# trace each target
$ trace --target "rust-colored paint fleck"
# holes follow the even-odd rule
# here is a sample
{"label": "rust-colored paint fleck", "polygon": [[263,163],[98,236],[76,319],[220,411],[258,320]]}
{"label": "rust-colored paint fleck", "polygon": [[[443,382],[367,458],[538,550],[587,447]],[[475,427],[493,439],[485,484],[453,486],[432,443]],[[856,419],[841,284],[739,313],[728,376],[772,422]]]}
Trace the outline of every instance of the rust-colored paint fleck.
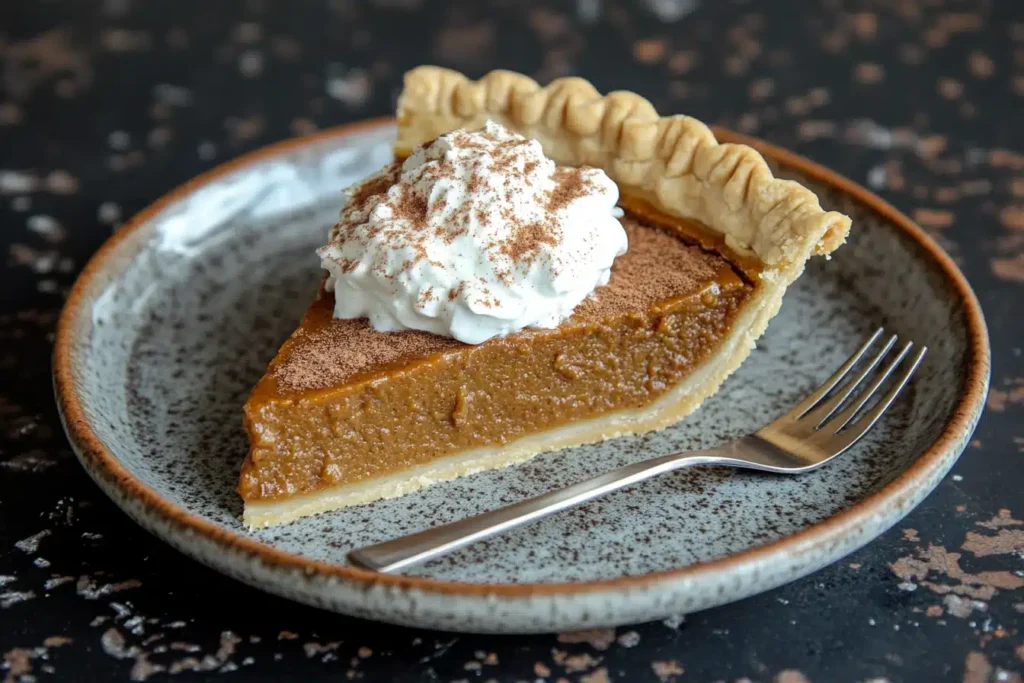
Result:
{"label": "rust-colored paint fleck", "polygon": [[633,55],[635,60],[640,63],[650,65],[657,64],[663,60],[668,50],[668,46],[665,40],[661,38],[647,38],[636,41],[633,45]]}
{"label": "rust-colored paint fleck", "polygon": [[977,78],[982,79],[988,79],[995,73],[995,64],[989,56],[981,52],[974,51],[969,57],[969,67],[972,75]]}
{"label": "rust-colored paint fleck", "polygon": [[[960,553],[949,552],[942,546],[930,545],[925,549],[918,550],[916,556],[906,556],[889,565],[893,572],[902,579],[917,579],[920,584],[939,594],[954,593],[988,601],[999,590],[1014,590],[1024,587],[1024,579],[1008,571],[991,571],[974,574],[965,572],[959,565]],[[931,575],[937,580],[924,580]]]}
{"label": "rust-colored paint fleck", "polygon": [[1024,205],[1012,205],[1004,208],[1000,211],[999,216],[1000,222],[1007,228],[1015,230],[1024,230]]}
{"label": "rust-colored paint fleck", "polygon": [[583,675],[579,678],[580,683],[611,683],[607,669],[602,667],[588,674]]}
{"label": "rust-colored paint fleck", "polygon": [[652,661],[651,666],[652,670],[659,679],[664,682],[674,681],[675,677],[684,673],[684,668],[677,660],[666,660],[664,661]]}
{"label": "rust-colored paint fleck", "polygon": [[586,643],[595,649],[601,651],[607,650],[610,645],[615,641],[615,628],[602,628],[582,631],[562,633],[558,634],[557,639],[559,643],[567,644]]}
{"label": "rust-colored paint fleck", "polygon": [[668,67],[671,72],[675,74],[684,74],[692,70],[696,65],[698,61],[698,57],[696,51],[677,51],[669,58]]}
{"label": "rust-colored paint fleck", "polygon": [[568,655],[562,661],[558,662],[564,668],[567,673],[576,673],[589,670],[601,663],[601,659],[593,656],[587,653],[582,654]]}
{"label": "rust-colored paint fleck", "polygon": [[982,652],[972,651],[967,656],[964,667],[963,683],[988,683],[993,672],[993,668],[988,659]]}
{"label": "rust-colored paint fleck", "polygon": [[859,12],[851,16],[853,29],[858,38],[865,41],[869,41],[875,38],[877,31],[877,16],[869,12]]}
{"label": "rust-colored paint fleck", "polygon": [[968,532],[962,549],[979,557],[1012,553],[1024,553],[1024,529],[1000,529],[995,536],[985,535],[974,532]]}
{"label": "rust-colored paint fleck", "polygon": [[[932,135],[921,138],[917,145],[918,151],[923,158],[928,159],[933,159],[947,149],[948,142],[945,136],[939,135]],[[955,171],[959,170],[956,166],[949,167]],[[957,164],[956,159],[950,163]]]}
{"label": "rust-colored paint fleck", "polygon": [[879,83],[885,80],[885,70],[882,65],[874,63],[861,63],[854,69],[854,79],[858,82],[864,84],[871,85]]}
{"label": "rust-colored paint fleck", "polygon": [[761,102],[771,97],[774,92],[775,87],[775,83],[774,79],[768,78],[762,78],[752,82],[748,90],[750,99],[755,102]]}
{"label": "rust-colored paint fleck", "polygon": [[963,94],[964,88],[963,84],[959,80],[950,78],[940,78],[937,85],[938,91],[944,99],[954,100],[959,99]]}
{"label": "rust-colored paint fleck", "polygon": [[1009,405],[1019,405],[1024,404],[1024,378],[1013,378],[1008,380],[1004,380],[1004,385],[1009,388],[992,388],[990,391],[986,401],[987,408],[995,412],[1004,412]]}
{"label": "rust-colored paint fleck", "polygon": [[977,522],[976,525],[985,528],[994,530],[1009,526],[1024,526],[1024,521],[1014,519],[1010,510],[1006,508],[1003,508],[998,511],[996,516],[987,521],[981,522]]}
{"label": "rust-colored paint fleck", "polygon": [[836,124],[831,121],[807,120],[800,123],[798,127],[798,136],[803,140],[811,141],[818,139],[834,137],[836,132]]}
{"label": "rust-colored paint fleck", "polygon": [[922,227],[934,229],[941,229],[950,227],[955,220],[955,216],[951,211],[943,209],[939,209],[919,208],[914,211],[914,218]]}
{"label": "rust-colored paint fleck", "polygon": [[989,164],[996,168],[1007,168],[1015,170],[1019,170],[1024,169],[1024,154],[1005,149],[997,148],[989,151]]}

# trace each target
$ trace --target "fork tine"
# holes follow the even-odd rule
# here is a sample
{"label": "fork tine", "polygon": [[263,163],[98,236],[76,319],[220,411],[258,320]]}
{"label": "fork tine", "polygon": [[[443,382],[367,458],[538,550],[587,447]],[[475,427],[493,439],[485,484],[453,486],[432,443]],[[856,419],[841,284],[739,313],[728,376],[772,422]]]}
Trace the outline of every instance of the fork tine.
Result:
{"label": "fork tine", "polygon": [[856,415],[875,395],[879,389],[902,362],[914,345],[912,341],[908,341],[872,382],[869,387],[848,406],[838,413],[821,428],[825,431],[831,433],[837,433],[848,425]]}
{"label": "fork tine", "polygon": [[797,404],[789,411],[789,415],[795,419],[799,418],[809,411],[831,391],[846,375],[883,333],[884,328],[879,327],[865,343],[830,377],[820,386],[804,399]]}
{"label": "fork tine", "polygon": [[814,428],[820,427],[851,395],[864,380],[871,374],[897,341],[897,336],[892,334],[881,350],[871,359],[867,366],[860,371],[851,379],[832,397],[824,401],[806,414],[805,419],[811,422]]}
{"label": "fork tine", "polygon": [[[861,438],[866,432],[870,430],[901,392],[917,369],[928,351],[927,347],[921,347],[913,357],[906,369],[900,374],[894,384],[884,396],[862,417],[845,430],[837,435],[843,440],[841,447],[843,449],[848,448]],[[896,360],[896,364],[903,358],[901,353],[901,358]]]}

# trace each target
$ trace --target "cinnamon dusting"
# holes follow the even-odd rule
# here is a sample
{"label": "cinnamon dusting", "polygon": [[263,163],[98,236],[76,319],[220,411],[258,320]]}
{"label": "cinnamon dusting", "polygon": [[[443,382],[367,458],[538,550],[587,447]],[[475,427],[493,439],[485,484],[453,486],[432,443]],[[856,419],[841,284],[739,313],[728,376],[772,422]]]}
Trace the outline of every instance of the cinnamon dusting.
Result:
{"label": "cinnamon dusting", "polygon": [[464,281],[459,283],[457,287],[449,290],[448,297],[448,301],[453,301],[459,297],[463,291],[465,287],[466,283]]}
{"label": "cinnamon dusting", "polygon": [[513,230],[512,237],[500,246],[500,251],[517,263],[529,263],[534,257],[542,245],[557,246],[560,241],[559,236],[552,227],[538,222],[522,225],[516,225]]}
{"label": "cinnamon dusting", "polygon": [[357,187],[350,200],[350,206],[358,211],[362,211],[370,198],[377,195],[385,194],[397,181],[400,174],[401,166],[396,162],[385,168],[380,175],[368,180]]}
{"label": "cinnamon dusting", "polygon": [[585,172],[587,167],[578,168],[563,166],[558,166],[553,175],[555,186],[550,192],[547,206],[547,210],[552,212],[564,209],[575,200],[594,192],[596,188]]}
{"label": "cinnamon dusting", "polygon": [[428,212],[428,201],[410,187],[404,187],[393,207],[394,215],[396,219],[409,221],[413,230],[421,230],[425,225]]}

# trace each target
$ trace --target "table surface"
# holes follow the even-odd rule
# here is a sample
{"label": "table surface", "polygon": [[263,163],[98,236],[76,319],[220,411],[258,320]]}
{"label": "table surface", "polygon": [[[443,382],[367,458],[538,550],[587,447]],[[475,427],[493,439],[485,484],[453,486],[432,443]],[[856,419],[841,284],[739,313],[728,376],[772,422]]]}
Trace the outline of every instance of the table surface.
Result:
{"label": "table surface", "polygon": [[[1024,160],[1020,117],[1024,92],[1024,4],[1017,0],[978,2],[716,2],[692,0],[448,3],[389,0],[346,2],[53,0],[0,3],[0,238],[6,256],[0,288],[0,641],[5,681],[183,678],[438,681],[917,681],[1018,681],[1024,665],[1024,375],[1021,352],[1024,312]],[[661,111],[680,111],[796,149],[877,191],[928,229],[962,266],[986,310],[994,356],[992,391],[974,442],[938,489],[901,524],[859,552],[799,582],[728,606],[662,622],[585,633],[502,638],[417,631],[342,617],[262,594],[200,566],[139,529],[98,491],[74,459],[58,422],[47,375],[54,324],[65,293],[88,257],[126,217],[202,170],[273,140],[392,111],[403,71],[422,62],[442,63],[478,75],[495,66],[523,70],[541,80],[574,73],[589,78],[603,91],[626,86],[648,96]]]}

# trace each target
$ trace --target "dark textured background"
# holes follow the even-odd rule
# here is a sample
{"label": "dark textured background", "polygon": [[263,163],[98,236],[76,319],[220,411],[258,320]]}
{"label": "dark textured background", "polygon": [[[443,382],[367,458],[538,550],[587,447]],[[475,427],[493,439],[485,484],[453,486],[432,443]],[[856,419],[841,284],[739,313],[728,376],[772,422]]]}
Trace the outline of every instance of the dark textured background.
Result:
{"label": "dark textured background", "polygon": [[[651,0],[640,4],[594,0],[571,3],[335,1],[3,0],[0,4],[0,238],[6,261],[0,272],[0,643],[5,681],[180,678],[445,681],[885,681],[1022,681],[1024,640],[1024,371],[1021,361],[1024,266],[1024,0],[847,2]],[[49,344],[64,294],[85,261],[122,220],[199,171],[271,141],[392,110],[402,71],[421,62],[441,63],[478,75],[495,66],[522,70],[542,80],[578,73],[604,90],[627,87],[648,96],[662,111],[683,112],[793,148],[874,189],[927,228],[962,265],[986,309],[994,352],[993,391],[975,439],[949,478],[903,523],[860,552],[800,582],[732,605],[676,620],[590,633],[498,638],[422,632],[343,618],[258,593],[189,561],[137,528],[94,487],[72,457],[56,417],[49,386]]]}

